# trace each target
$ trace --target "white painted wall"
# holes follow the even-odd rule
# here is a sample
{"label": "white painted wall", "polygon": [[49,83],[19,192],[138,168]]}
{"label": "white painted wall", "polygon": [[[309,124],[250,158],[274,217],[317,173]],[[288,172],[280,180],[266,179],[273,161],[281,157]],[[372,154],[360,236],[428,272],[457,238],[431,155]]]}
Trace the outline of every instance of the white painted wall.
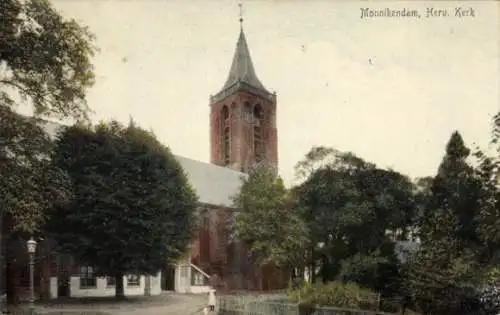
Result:
{"label": "white painted wall", "polygon": [[[208,285],[200,286],[191,285],[192,267],[188,261],[183,261],[176,266],[174,280],[175,278],[174,290],[178,293],[182,293],[205,294],[209,292],[210,288]],[[80,278],[74,275],[70,280],[70,291],[71,297],[90,297],[115,296],[115,286],[107,286],[107,282],[105,277],[97,278],[96,284],[97,284],[95,288],[88,288],[84,289],[80,288]],[[145,289],[145,276],[140,276],[140,286],[127,286],[127,280],[124,276],[124,292],[126,296],[131,296],[144,295]],[[160,295],[162,291],[161,286],[161,271],[156,276],[152,276],[150,281],[151,289],[151,295]],[[50,282],[50,295],[52,299],[58,298],[58,284],[57,277],[51,277]]]}
{"label": "white painted wall", "polygon": [[[113,296],[115,295],[115,286],[107,286],[106,278],[97,278],[96,284],[96,288],[88,288],[84,289],[80,288],[80,278],[73,276],[70,280],[70,291],[71,297],[90,297]],[[124,290],[125,296],[131,296],[144,295],[145,289],[145,276],[140,276],[140,286],[127,286],[127,280],[125,276],[123,282],[124,284]],[[156,276],[152,276],[150,281],[151,287],[151,295],[157,295],[161,294],[161,285],[160,281],[161,277],[161,271]],[[51,298],[57,298],[57,277],[51,277]]]}
{"label": "white painted wall", "polygon": [[190,262],[181,262],[176,266],[175,275],[175,292],[182,293],[191,293],[191,267],[189,263]]}
{"label": "white painted wall", "polygon": [[195,285],[191,285],[192,282],[191,279],[193,276],[192,269],[193,267],[197,268],[187,260],[183,261],[176,265],[175,272],[175,292],[180,293],[186,293],[199,294],[208,293],[211,287],[207,285],[201,286]]}
{"label": "white painted wall", "polygon": [[58,284],[57,277],[51,277],[50,280],[50,298],[52,299],[56,299],[58,296]]}
{"label": "white painted wall", "polygon": [[151,288],[150,293],[151,291],[151,295],[160,295],[162,291],[161,286],[161,272],[160,272],[156,275],[158,276],[152,276],[150,282]]}

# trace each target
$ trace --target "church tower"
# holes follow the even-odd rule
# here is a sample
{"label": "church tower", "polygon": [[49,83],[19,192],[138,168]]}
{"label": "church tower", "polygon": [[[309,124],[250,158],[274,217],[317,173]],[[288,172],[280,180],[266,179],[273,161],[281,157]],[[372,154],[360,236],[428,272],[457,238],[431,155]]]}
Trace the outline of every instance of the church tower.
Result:
{"label": "church tower", "polygon": [[268,164],[277,168],[278,161],[277,142],[276,111],[277,100],[276,93],[271,93],[265,88],[256,75],[243,29],[241,26],[240,32],[228,77],[223,87],[217,94],[210,96],[210,107],[211,163],[246,173],[253,164],[261,162]]}

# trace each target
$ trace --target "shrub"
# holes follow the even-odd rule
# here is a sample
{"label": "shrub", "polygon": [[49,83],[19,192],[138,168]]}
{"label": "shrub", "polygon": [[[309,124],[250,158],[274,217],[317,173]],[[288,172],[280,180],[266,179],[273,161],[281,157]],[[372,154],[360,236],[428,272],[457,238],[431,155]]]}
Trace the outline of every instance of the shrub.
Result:
{"label": "shrub", "polygon": [[290,300],[303,306],[307,306],[311,307],[316,305],[321,306],[329,306],[341,308],[356,309],[375,309],[377,305],[377,300],[376,296],[371,290],[362,288],[357,285],[352,283],[331,282],[326,284],[311,285],[309,284],[305,285],[299,289],[295,290],[289,292],[288,296]]}
{"label": "shrub", "polygon": [[480,298],[481,306],[485,314],[499,314],[500,312],[500,287],[490,286],[485,288],[480,292]]}

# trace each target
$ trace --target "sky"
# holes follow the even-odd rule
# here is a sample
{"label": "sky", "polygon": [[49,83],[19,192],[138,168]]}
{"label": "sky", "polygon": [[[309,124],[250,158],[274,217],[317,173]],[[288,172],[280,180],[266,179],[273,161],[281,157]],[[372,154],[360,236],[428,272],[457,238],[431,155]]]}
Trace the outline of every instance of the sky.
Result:
{"label": "sky", "polygon": [[[294,181],[294,166],[314,146],[322,145],[353,153],[382,167],[389,167],[413,177],[434,175],[444,154],[445,145],[454,130],[459,130],[469,146],[473,147],[475,143],[484,146],[488,143],[492,115],[500,109],[500,3],[491,1],[430,2],[420,1],[349,1],[243,0],[244,29],[257,75],[266,88],[278,94],[277,120],[279,163],[280,173],[288,185]],[[159,139],[176,154],[209,163],[209,96],[218,92],[226,81],[239,32],[239,10],[237,1],[210,0],[51,0],[64,17],[75,19],[86,26],[96,35],[96,43],[101,51],[94,58],[96,85],[88,91],[88,102],[94,111],[93,120],[116,119],[125,123],[132,117],[141,126],[153,130]],[[380,9],[418,9],[421,19],[397,17],[361,18],[361,8]],[[457,17],[454,10],[458,6],[473,9],[475,17]],[[425,18],[428,8],[448,10],[449,16]]]}

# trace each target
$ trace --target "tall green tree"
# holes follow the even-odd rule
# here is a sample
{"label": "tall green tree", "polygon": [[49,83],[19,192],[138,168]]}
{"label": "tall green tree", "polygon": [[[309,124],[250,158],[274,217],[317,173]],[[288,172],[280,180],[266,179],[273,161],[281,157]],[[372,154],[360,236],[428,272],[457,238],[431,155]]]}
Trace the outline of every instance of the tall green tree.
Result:
{"label": "tall green tree", "polygon": [[[93,43],[93,36],[89,31],[72,20],[64,19],[47,0],[6,0],[0,2],[0,151],[2,186],[0,198],[4,203],[1,215],[10,215],[13,226],[30,233],[39,225],[43,216],[37,203],[45,203],[54,199],[44,200],[44,196],[39,189],[34,189],[36,181],[28,182],[27,172],[35,175],[48,174],[44,170],[47,166],[47,156],[52,147],[52,143],[43,129],[43,122],[37,118],[29,118],[16,114],[16,107],[25,104],[32,106],[36,117],[49,117],[83,119],[88,118],[89,109],[85,97],[85,92],[94,83],[94,75],[90,58],[94,55],[96,49]],[[61,187],[55,180],[39,185],[53,191]],[[26,211],[27,206],[37,210],[36,214],[32,211]]]}
{"label": "tall green tree", "polygon": [[[455,226],[450,224],[444,225],[429,225],[427,232],[422,235],[423,240],[429,238],[433,240],[439,237],[440,232],[439,228],[452,228],[457,240],[463,248],[472,246],[479,241],[475,226],[475,220],[478,210],[478,202],[481,191],[481,187],[474,175],[474,170],[468,161],[470,154],[470,150],[466,147],[462,138],[458,132],[454,132],[451,137],[446,147],[446,153],[431,186],[432,195],[426,210],[425,217],[430,220],[434,219],[439,220],[439,216],[449,216],[453,218]],[[426,225],[424,221],[424,230]]]}
{"label": "tall green tree", "polygon": [[17,291],[15,284],[19,272],[25,265],[20,266],[19,257],[26,255],[25,240],[31,236],[38,236],[40,232],[40,227],[47,218],[47,210],[54,206],[65,202],[71,195],[71,183],[64,171],[54,165],[49,159],[53,146],[52,141],[41,126],[40,121],[35,118],[23,117],[9,107],[0,105],[0,201],[0,259],[0,281],[6,283],[7,301],[9,305],[15,304]]}
{"label": "tall green tree", "polygon": [[283,268],[294,268],[300,266],[303,262],[305,250],[308,240],[308,232],[306,226],[297,213],[297,205],[293,195],[285,188],[281,179],[277,178],[273,169],[265,165],[258,165],[250,170],[248,178],[244,180],[240,192],[234,197],[234,204],[238,211],[234,228],[235,233],[239,240],[247,244],[250,251],[257,259],[257,263],[264,265],[269,264]]}
{"label": "tall green tree", "polygon": [[420,229],[421,248],[414,258],[409,273],[409,284],[414,295],[424,309],[445,312],[456,306],[458,302],[449,296],[449,288],[469,285],[479,279],[481,260],[482,244],[477,231],[477,220],[479,212],[482,187],[476,176],[473,168],[468,162],[470,151],[465,145],[461,136],[458,132],[454,132],[446,146],[446,153],[438,169],[437,175],[432,180],[425,204]]}
{"label": "tall green tree", "polygon": [[[63,175],[54,175],[60,172],[55,169],[49,170],[49,164],[45,158],[52,145],[41,128],[42,124],[39,119],[24,117],[15,113],[18,106],[23,105],[31,106],[36,117],[45,117],[87,119],[89,111],[85,98],[86,91],[94,83],[94,77],[91,59],[96,50],[91,33],[75,21],[63,18],[47,0],[1,0],[0,5],[0,172],[1,181],[0,198],[3,204],[0,208],[0,220],[3,228],[0,235],[4,236],[1,243],[4,252],[7,247],[7,275],[15,276],[15,254],[11,249],[22,248],[19,244],[27,234],[33,234],[43,221],[44,213],[47,204],[58,200],[54,195],[64,195]],[[7,281],[7,296],[9,304],[15,301],[15,290],[11,281]],[[14,229],[19,233],[10,233]]]}
{"label": "tall green tree", "polygon": [[477,227],[479,238],[484,242],[485,248],[485,254],[488,258],[488,264],[487,268],[491,269],[489,280],[497,285],[500,281],[498,279],[498,264],[500,261],[500,233],[498,227],[500,224],[500,188],[499,184],[500,156],[500,112],[493,117],[493,125],[490,142],[490,152],[486,153],[478,147],[475,152],[478,163],[476,171],[477,178],[481,182],[482,186],[480,201],[480,210],[477,221]]}
{"label": "tall green tree", "polygon": [[57,141],[52,161],[69,174],[73,184],[74,193],[70,205],[55,209],[46,227],[48,234],[55,239],[62,252],[69,253],[81,264],[86,264],[95,268],[98,274],[116,277],[116,295],[119,299],[124,296],[123,279],[124,274],[137,274],[150,275],[155,274],[170,260],[176,260],[186,253],[195,225],[195,210],[197,203],[197,197],[190,185],[182,168],[168,148],[161,144],[153,134],[131,124],[125,127],[113,121],[107,124],[102,123],[94,128],[77,125],[64,130]]}

